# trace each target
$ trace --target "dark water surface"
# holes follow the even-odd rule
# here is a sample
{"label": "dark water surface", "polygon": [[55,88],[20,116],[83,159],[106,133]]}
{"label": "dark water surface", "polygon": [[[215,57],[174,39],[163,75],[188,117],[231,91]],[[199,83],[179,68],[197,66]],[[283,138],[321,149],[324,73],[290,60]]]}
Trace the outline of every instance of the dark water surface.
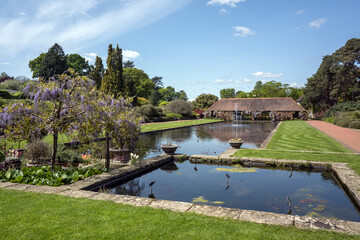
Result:
{"label": "dark water surface", "polygon": [[[110,192],[114,194],[121,194],[187,202],[193,202],[226,207],[264,211],[296,215],[309,215],[315,217],[335,218],[354,221],[360,221],[360,215],[339,186],[331,173],[327,172],[320,173],[316,172],[278,170],[255,168],[245,168],[238,166],[207,165],[195,164],[186,161],[171,163],[149,173],[118,186],[111,188]],[[148,185],[155,180],[152,188]],[[226,178],[226,173],[230,178]]]}
{"label": "dark water surface", "polygon": [[175,152],[190,155],[198,154],[205,155],[218,155],[231,147],[228,143],[229,140],[238,137],[242,138],[244,142],[241,148],[258,148],[276,126],[277,122],[265,121],[245,121],[237,124],[223,122],[198,126],[189,127],[152,133],[146,133],[141,136],[136,147],[136,153],[142,158],[149,158],[163,153],[160,146],[170,142],[181,147]]}

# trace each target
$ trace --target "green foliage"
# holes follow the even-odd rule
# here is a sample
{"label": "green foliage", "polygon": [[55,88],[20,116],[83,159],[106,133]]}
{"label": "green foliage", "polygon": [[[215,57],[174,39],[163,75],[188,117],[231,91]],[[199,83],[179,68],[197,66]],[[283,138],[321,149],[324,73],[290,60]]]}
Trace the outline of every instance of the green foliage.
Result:
{"label": "green foliage", "polygon": [[65,56],[67,63],[67,68],[71,68],[74,69],[77,74],[82,75],[88,75],[90,72],[90,67],[88,61],[84,58],[80,56],[81,55],[74,53],[76,54],[68,54]]}
{"label": "green foliage", "polygon": [[192,104],[193,104],[193,109],[206,109],[213,105],[215,102],[219,100],[217,96],[210,94],[202,94],[198,96]]}
{"label": "green foliage", "polygon": [[220,92],[220,98],[234,98],[235,96],[235,89],[233,88],[229,88],[225,89],[221,89]]}
{"label": "green foliage", "polygon": [[152,90],[149,98],[150,103],[154,106],[157,106],[161,98],[159,91],[156,89],[154,90]]}
{"label": "green foliage", "polygon": [[167,113],[166,116],[169,120],[179,120],[183,118],[182,114],[175,113],[171,112],[172,113]]}
{"label": "green foliage", "polygon": [[325,114],[324,115],[325,118],[327,118],[331,116],[336,116],[341,112],[359,111],[360,109],[360,102],[347,101],[349,102],[345,102],[339,103],[329,108]]}
{"label": "green foliage", "polygon": [[125,97],[131,97],[135,96],[139,97],[148,98],[155,87],[155,85],[144,71],[136,68],[125,68],[123,73],[124,79],[124,88],[122,93],[121,94]]}
{"label": "green foliage", "polygon": [[13,97],[9,92],[4,90],[0,90],[0,98],[7,99],[13,99]]}
{"label": "green foliage", "polygon": [[167,111],[174,112],[172,113],[180,114],[185,116],[189,116],[191,113],[191,104],[183,100],[178,99],[169,103],[166,107]]}
{"label": "green foliage", "polygon": [[153,119],[161,116],[162,114],[162,110],[159,108],[157,108],[150,104],[148,104],[137,108],[135,111],[138,115],[145,116],[150,119]]}
{"label": "green foliage", "polygon": [[39,71],[42,65],[42,62],[46,54],[47,53],[41,53],[38,57],[32,60],[30,60],[28,66],[29,64],[30,69],[33,73],[32,77],[35,78],[39,77]]}
{"label": "green foliage", "polygon": [[94,81],[97,89],[100,89],[103,76],[104,76],[104,67],[102,61],[102,59],[98,56],[96,56],[95,65],[93,70],[90,74],[90,78]]}
{"label": "green foliage", "polygon": [[62,144],[63,145],[59,145],[57,150],[56,159],[60,162],[74,163],[78,163],[82,162],[82,159],[80,155],[75,151],[71,149],[66,148],[66,146]]}
{"label": "green foliage", "polygon": [[5,159],[5,155],[3,151],[0,151],[0,162],[3,162]]}
{"label": "green foliage", "polygon": [[348,40],[346,44],[331,55],[325,56],[318,70],[312,77],[309,78],[304,91],[303,105],[308,108],[312,107],[315,113],[316,112],[326,109],[340,102],[354,101],[360,98],[360,84],[358,80],[360,77],[359,65],[360,61],[360,39],[353,38],[353,39]]}
{"label": "green foliage", "polygon": [[342,112],[338,113],[333,122],[333,124],[334,124],[341,127],[349,127],[350,124],[353,120],[353,112]]}
{"label": "green foliage", "polygon": [[67,60],[63,49],[59,44],[55,43],[48,51],[44,57],[43,58],[40,67],[38,71],[38,77],[44,79],[42,80],[46,81],[51,77],[64,73],[68,68],[67,64]]}
{"label": "green foliage", "polygon": [[83,169],[81,168],[76,169],[76,168],[63,169],[60,167],[56,167],[52,172],[50,166],[44,166],[42,167],[25,167],[20,170],[13,169],[3,172],[0,171],[0,182],[6,182],[23,183],[28,184],[39,185],[58,186],[66,184],[70,184],[76,181],[84,179],[91,176],[101,174],[103,170],[91,167]]}
{"label": "green foliage", "polygon": [[324,121],[332,124],[334,123],[335,117],[328,117],[330,118],[325,118]]}
{"label": "green foliage", "polygon": [[129,60],[125,61],[123,64],[123,68],[134,68],[135,66],[134,62]]}
{"label": "green foliage", "polygon": [[11,80],[7,80],[1,83],[0,84],[0,89],[12,90],[16,91],[20,91],[22,90],[24,86],[22,82],[18,80],[14,79],[9,79]]}
{"label": "green foliage", "polygon": [[48,161],[51,156],[51,152],[50,145],[40,140],[36,140],[31,143],[28,143],[26,147],[26,149],[24,155],[25,158],[36,162],[44,162]]}
{"label": "green foliage", "polygon": [[289,88],[288,84],[283,84],[279,82],[273,80],[271,81],[270,81],[263,83],[260,81],[257,82],[251,94],[253,95],[250,97],[286,97],[288,96],[287,92],[288,86]]}
{"label": "green foliage", "polygon": [[173,87],[169,86],[165,88],[161,88],[159,91],[160,95],[162,96],[162,100],[168,101],[169,102],[179,98],[179,93],[177,93]]}
{"label": "green foliage", "polygon": [[181,100],[188,101],[188,98],[186,92],[184,90],[180,90],[179,93],[179,99]]}
{"label": "green foliage", "polygon": [[104,78],[102,79],[101,86],[100,90],[105,93],[113,96],[116,97],[120,96],[124,88],[123,70],[122,65],[122,49],[120,49],[117,44],[117,46],[115,50],[111,45],[113,44],[109,44],[108,51],[107,64],[107,68],[104,75]]}
{"label": "green foliage", "polygon": [[355,119],[357,122],[359,120],[360,116],[360,112],[356,111],[353,113],[354,120]]}
{"label": "green foliage", "polygon": [[350,123],[348,127],[351,128],[356,129],[360,129],[360,121],[354,121]]}

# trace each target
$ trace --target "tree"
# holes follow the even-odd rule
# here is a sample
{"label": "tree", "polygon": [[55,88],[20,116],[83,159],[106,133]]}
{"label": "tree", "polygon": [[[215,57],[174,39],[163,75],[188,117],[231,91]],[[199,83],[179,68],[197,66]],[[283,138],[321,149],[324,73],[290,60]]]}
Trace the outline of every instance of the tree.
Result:
{"label": "tree", "polygon": [[171,102],[167,105],[166,104],[166,109],[174,113],[181,114],[187,116],[191,114],[191,104],[186,101],[178,99]]}
{"label": "tree", "polygon": [[4,72],[3,71],[0,75],[0,83],[1,83],[7,80],[12,80],[15,78],[10,76]]}
{"label": "tree", "polygon": [[147,99],[155,88],[155,84],[151,81],[146,73],[142,70],[135,68],[125,68],[124,71],[124,83],[123,96],[126,97],[142,97]]}
{"label": "tree", "polygon": [[93,83],[85,77],[75,76],[73,69],[69,74],[62,74],[58,79],[54,79],[47,82],[39,82],[36,84],[28,84],[24,90],[34,102],[16,103],[11,106],[4,109],[0,114],[0,118],[5,129],[6,135],[12,137],[17,136],[35,139],[41,137],[44,132],[51,132],[53,137],[52,166],[55,166],[55,159],[57,151],[58,141],[58,135],[61,133],[68,133],[78,129],[86,122],[89,115],[93,110],[95,105]]}
{"label": "tree", "polygon": [[179,99],[182,100],[187,101],[188,99],[186,92],[184,90],[180,90],[179,93]]}
{"label": "tree", "polygon": [[159,101],[161,100],[161,97],[159,91],[155,89],[156,90],[152,90],[152,91],[149,98],[150,102],[153,106],[157,106]]}
{"label": "tree", "polygon": [[112,95],[116,97],[120,96],[124,86],[123,85],[123,79],[122,56],[122,49],[120,49],[117,44],[116,49],[112,48],[112,44],[109,44],[108,51],[107,64],[107,68],[105,71],[104,77],[101,84],[101,88],[100,88],[104,93]]}
{"label": "tree", "polygon": [[231,88],[226,88],[228,89],[221,89],[220,92],[220,98],[234,98],[235,96],[235,89]]}
{"label": "tree", "polygon": [[104,67],[102,61],[102,59],[98,56],[96,56],[95,65],[93,70],[90,74],[90,78],[94,81],[97,89],[100,89],[103,76],[104,76]]}
{"label": "tree", "polygon": [[41,53],[38,57],[32,60],[30,60],[28,66],[29,64],[30,69],[33,73],[32,78],[38,78],[39,76],[39,71],[41,67],[42,63],[43,60],[46,54],[47,53]]}
{"label": "tree", "polygon": [[236,94],[236,98],[249,98],[249,93],[247,93],[243,91],[237,91]]}
{"label": "tree", "polygon": [[162,97],[162,100],[168,101],[169,102],[179,98],[179,96],[180,94],[176,92],[174,88],[170,86],[167,86],[169,87],[159,89],[159,92]]}
{"label": "tree", "polygon": [[123,65],[124,68],[134,68],[135,66],[134,62],[129,60],[128,60],[124,62]]}
{"label": "tree", "polygon": [[151,81],[155,84],[155,89],[157,89],[157,90],[163,87],[163,85],[162,81],[163,77],[156,76],[152,78],[151,77]]}
{"label": "tree", "polygon": [[203,93],[197,97],[193,103],[193,108],[197,109],[206,109],[213,105],[215,102],[219,100],[217,96],[210,94],[205,94]]}
{"label": "tree", "polygon": [[348,40],[344,46],[337,50],[331,55],[326,55],[317,71],[312,77],[308,78],[308,81],[304,89],[304,94],[303,103],[305,107],[311,108],[316,112],[326,109],[340,102],[344,102],[359,99],[360,97],[360,70],[359,66],[360,62],[360,39],[353,38],[353,39]]}
{"label": "tree", "polygon": [[87,60],[79,55],[80,54],[73,53],[75,54],[67,54],[66,57],[67,62],[67,66],[73,68],[77,74],[82,75],[88,75],[90,72],[90,67]]}
{"label": "tree", "polygon": [[45,81],[48,81],[50,77],[52,77],[55,75],[59,75],[65,72],[68,68],[67,64],[67,60],[63,49],[59,44],[55,43],[48,51],[42,60],[41,65],[38,72],[39,78],[41,78]]}

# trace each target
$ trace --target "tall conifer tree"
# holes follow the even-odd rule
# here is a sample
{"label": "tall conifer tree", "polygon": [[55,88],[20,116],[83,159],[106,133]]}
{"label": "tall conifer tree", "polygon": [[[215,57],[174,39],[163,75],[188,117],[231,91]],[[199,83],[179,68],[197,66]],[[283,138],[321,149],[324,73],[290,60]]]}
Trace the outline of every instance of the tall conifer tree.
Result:
{"label": "tall conifer tree", "polygon": [[123,90],[123,80],[122,57],[122,50],[117,46],[115,50],[110,43],[109,45],[107,61],[107,68],[105,72],[104,77],[101,84],[101,88],[99,89],[105,93],[112,95],[116,97],[120,96]]}
{"label": "tall conifer tree", "polygon": [[97,90],[98,89],[100,89],[102,81],[102,79],[104,76],[104,67],[102,61],[102,59],[98,56],[96,56],[95,65],[94,69],[90,74],[91,79],[95,82]]}
{"label": "tall conifer tree", "polygon": [[55,43],[48,51],[42,60],[42,61],[38,74],[39,77],[46,81],[51,77],[55,75],[61,74],[65,71],[66,71],[68,67],[67,64],[67,60],[63,49],[59,44]]}

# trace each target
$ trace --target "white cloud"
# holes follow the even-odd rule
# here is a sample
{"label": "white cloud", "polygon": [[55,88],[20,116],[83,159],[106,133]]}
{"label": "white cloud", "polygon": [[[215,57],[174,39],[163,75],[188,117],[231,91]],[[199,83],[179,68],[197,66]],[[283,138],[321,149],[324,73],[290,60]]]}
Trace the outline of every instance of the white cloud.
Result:
{"label": "white cloud", "polygon": [[276,74],[269,72],[263,72],[260,71],[256,72],[251,74],[251,75],[256,77],[271,78],[276,78],[281,77],[284,75],[281,73]]}
{"label": "white cloud", "polygon": [[127,50],[123,50],[122,52],[123,56],[123,59],[124,61],[131,60],[131,61],[139,57],[140,57],[140,53],[136,52],[138,51]]}
{"label": "white cloud", "polygon": [[56,42],[63,46],[66,51],[78,51],[88,45],[94,44],[139,28],[144,27],[161,19],[184,6],[189,0],[178,1],[166,0],[137,0],[125,1],[75,0],[59,0],[55,1],[39,0],[31,4],[31,8],[23,10],[28,13],[25,19],[21,14],[14,18],[4,17],[0,16],[0,36],[8,36],[5,38],[0,38],[0,55],[7,57],[14,57],[18,55],[33,54],[34,49],[38,51],[45,51]]}
{"label": "white cloud", "polygon": [[221,8],[219,11],[219,13],[223,15],[228,14],[230,14],[230,11],[224,8]]}
{"label": "white cloud", "polygon": [[252,82],[252,80],[247,78],[246,78],[242,80],[236,80],[223,78],[219,78],[213,81],[215,82],[213,83],[218,84],[242,84]]}
{"label": "white cloud", "polygon": [[244,2],[247,0],[211,0],[207,2],[207,5],[215,6],[219,6],[226,5],[232,7],[236,7],[238,3]]}
{"label": "white cloud", "polygon": [[83,57],[91,64],[93,64],[95,62],[96,56],[99,56],[95,53],[86,53],[82,54],[82,56]]}
{"label": "white cloud", "polygon": [[252,30],[246,27],[242,26],[236,26],[232,28],[235,30],[234,36],[245,37],[249,35],[255,35],[255,31]]}
{"label": "white cloud", "polygon": [[6,62],[0,62],[0,65],[12,65],[10,63]]}
{"label": "white cloud", "polygon": [[229,79],[218,79],[214,80],[214,83],[217,84],[228,84],[233,82],[233,80]]}
{"label": "white cloud", "polygon": [[299,11],[295,12],[295,15],[301,15],[305,13],[305,10],[297,10]]}
{"label": "white cloud", "polygon": [[19,12],[19,15],[24,16],[28,15],[24,12]]}
{"label": "white cloud", "polygon": [[320,18],[318,19],[313,21],[309,23],[310,28],[311,27],[315,27],[314,28],[318,29],[328,20],[325,18]]}

